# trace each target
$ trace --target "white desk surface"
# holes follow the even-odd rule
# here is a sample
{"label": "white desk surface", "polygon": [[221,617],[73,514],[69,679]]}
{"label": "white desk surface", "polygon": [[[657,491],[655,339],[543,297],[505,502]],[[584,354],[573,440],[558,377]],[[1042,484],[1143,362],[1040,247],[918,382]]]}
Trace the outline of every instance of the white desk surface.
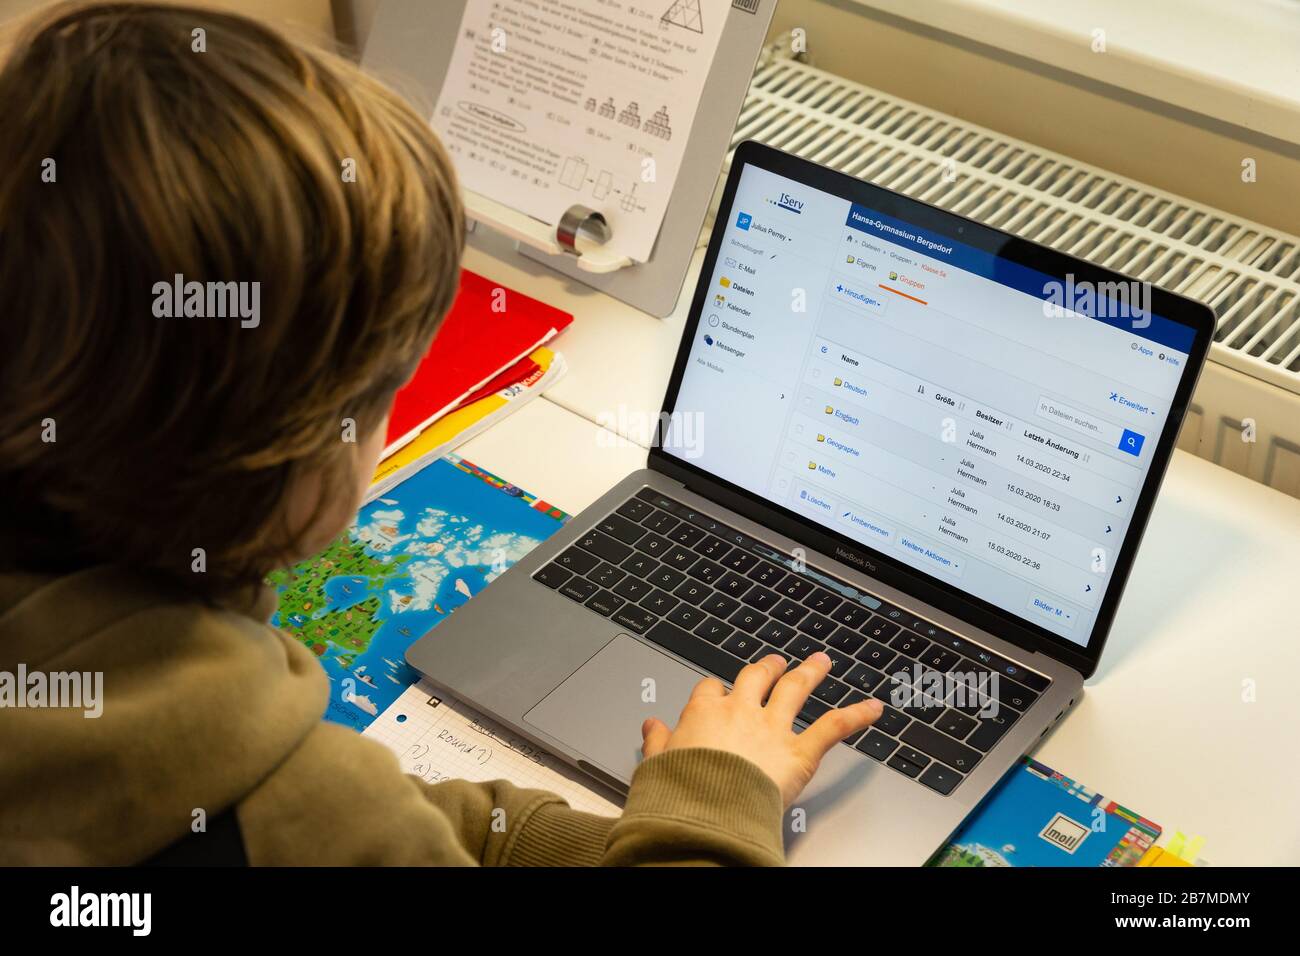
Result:
{"label": "white desk surface", "polygon": [[[1207,837],[1202,856],[1215,866],[1300,864],[1300,764],[1295,737],[1300,733],[1300,695],[1293,683],[1300,670],[1300,502],[1193,456],[1176,452],[1097,673],[1088,683],[1082,702],[1035,753],[1040,760],[1167,828]],[[508,243],[492,247],[502,258],[472,247],[466,267],[575,314],[575,323],[554,343],[571,365],[568,375],[546,395],[458,450],[463,456],[576,514],[624,475],[644,465],[646,450],[617,440],[593,422],[617,423],[618,409],[658,413],[698,268],[698,255],[678,310],[667,321],[647,316],[513,254]]]}
{"label": "white desk surface", "polygon": [[463,263],[468,269],[575,315],[573,324],[552,344],[565,355],[569,370],[563,379],[546,392],[546,398],[589,420],[610,426],[625,436],[637,438],[642,434],[637,428],[618,427],[620,423],[630,423],[659,414],[704,251],[698,248],[676,309],[668,318],[659,319],[582,285],[538,263],[515,253],[511,242],[479,228],[473,235]]}

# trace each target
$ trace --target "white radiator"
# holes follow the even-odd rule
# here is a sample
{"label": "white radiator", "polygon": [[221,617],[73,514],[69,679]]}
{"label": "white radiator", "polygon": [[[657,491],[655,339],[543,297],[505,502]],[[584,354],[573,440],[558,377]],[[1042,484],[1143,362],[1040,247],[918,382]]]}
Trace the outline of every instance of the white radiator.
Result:
{"label": "white radiator", "polygon": [[1209,304],[1218,318],[1209,360],[1178,443],[1179,447],[1300,498],[1300,238],[1180,197],[844,79],[783,55],[777,43],[759,61],[731,145],[753,139]]}

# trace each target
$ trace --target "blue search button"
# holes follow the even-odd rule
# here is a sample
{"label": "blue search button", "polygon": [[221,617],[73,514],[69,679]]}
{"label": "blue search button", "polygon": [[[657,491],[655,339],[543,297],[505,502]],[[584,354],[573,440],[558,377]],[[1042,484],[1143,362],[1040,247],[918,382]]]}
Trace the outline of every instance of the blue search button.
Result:
{"label": "blue search button", "polygon": [[1121,437],[1118,447],[1120,450],[1135,456],[1139,456],[1143,446],[1144,440],[1144,436],[1129,429],[1125,429]]}

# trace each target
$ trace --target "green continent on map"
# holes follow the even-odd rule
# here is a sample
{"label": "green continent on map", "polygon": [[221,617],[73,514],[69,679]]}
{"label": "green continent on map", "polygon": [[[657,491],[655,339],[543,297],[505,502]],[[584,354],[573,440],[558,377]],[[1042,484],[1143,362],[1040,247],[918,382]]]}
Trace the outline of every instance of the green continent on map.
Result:
{"label": "green continent on map", "polygon": [[403,566],[409,559],[408,555],[395,555],[386,562],[367,553],[364,545],[344,533],[320,554],[289,569],[273,572],[267,580],[272,586],[283,589],[279,595],[279,626],[293,635],[319,656],[323,656],[332,643],[338,650],[338,663],[349,668],[354,657],[364,652],[382,623],[373,619],[381,605],[381,597],[373,596],[344,609],[325,610],[329,603],[325,583],[335,577],[352,577],[364,579],[368,591],[381,591],[391,580],[404,574]]}
{"label": "green continent on map", "polygon": [[366,650],[374,634],[382,624],[372,619],[380,604],[380,598],[372,597],[346,610],[331,611],[321,617],[307,621],[300,629],[289,629],[318,656],[326,652],[328,644],[333,644],[341,649],[337,659],[342,666],[350,667],[352,658]]}

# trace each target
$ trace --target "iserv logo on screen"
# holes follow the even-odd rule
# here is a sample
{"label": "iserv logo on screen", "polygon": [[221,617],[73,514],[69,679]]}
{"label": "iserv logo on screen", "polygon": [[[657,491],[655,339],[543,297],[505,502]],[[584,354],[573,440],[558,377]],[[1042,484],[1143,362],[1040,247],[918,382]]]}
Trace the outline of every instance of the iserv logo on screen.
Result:
{"label": "iserv logo on screen", "polygon": [[801,214],[804,205],[803,201],[797,200],[788,194],[782,193],[779,199],[775,201],[775,205],[797,214]]}

